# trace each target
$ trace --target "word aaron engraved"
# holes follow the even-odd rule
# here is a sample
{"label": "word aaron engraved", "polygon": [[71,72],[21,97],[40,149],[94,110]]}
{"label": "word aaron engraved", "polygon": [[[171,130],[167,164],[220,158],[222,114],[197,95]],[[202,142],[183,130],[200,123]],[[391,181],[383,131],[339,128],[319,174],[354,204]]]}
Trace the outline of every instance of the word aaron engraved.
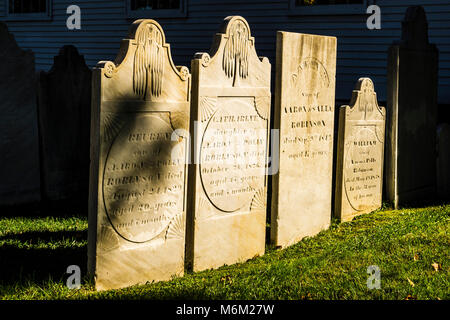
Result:
{"label": "word aaron engraved", "polygon": [[331,197],[333,150],[335,85],[336,55],[336,38],[323,36],[284,32],[277,32],[277,66],[274,127],[280,130],[279,173],[273,176],[272,185],[271,240],[275,245],[283,247],[293,244],[306,236],[311,236],[328,227],[331,220]]}
{"label": "word aaron engraved", "polygon": [[419,6],[408,7],[402,26],[402,37],[400,42],[395,43],[390,47],[388,57],[387,96],[388,124],[386,151],[386,192],[388,198],[396,208],[403,204],[413,204],[413,202],[434,198],[436,194],[436,140],[439,54],[436,46],[428,42],[428,25],[424,9]]}
{"label": "word aaron engraved", "polygon": [[382,203],[382,191],[384,148],[385,119],[386,113],[385,108],[378,105],[373,83],[369,78],[360,78],[353,92],[351,105],[341,107],[339,115],[339,127],[337,151],[336,182],[335,205],[334,215],[342,221],[349,221],[354,217],[362,214],[371,212],[381,207]]}
{"label": "word aaron engraved", "polygon": [[138,20],[131,25],[129,37],[122,41],[120,52],[116,62],[100,62],[93,72],[93,98],[90,201],[89,219],[89,270],[95,277],[97,290],[118,288],[149,281],[168,280],[174,275],[182,275],[184,268],[186,195],[187,173],[187,152],[190,99],[190,75],[187,67],[175,67],[171,58],[170,47],[159,24],[153,20]]}
{"label": "word aaron engraved", "polygon": [[190,171],[190,192],[188,213],[193,215],[187,219],[191,224],[188,228],[187,252],[189,265],[195,271],[242,261],[264,253],[265,243],[265,226],[267,183],[266,168],[270,119],[270,64],[267,58],[258,58],[248,23],[242,17],[234,16],[225,19],[220,33],[216,35],[212,57],[205,53],[197,54],[192,62],[193,84],[193,98],[191,136],[195,138],[194,152],[195,162]]}

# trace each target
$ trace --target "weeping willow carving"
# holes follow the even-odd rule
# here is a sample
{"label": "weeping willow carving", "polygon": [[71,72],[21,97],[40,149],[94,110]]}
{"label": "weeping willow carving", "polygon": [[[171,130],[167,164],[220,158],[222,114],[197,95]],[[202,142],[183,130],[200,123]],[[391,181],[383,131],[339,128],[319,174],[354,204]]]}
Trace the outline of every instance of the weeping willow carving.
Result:
{"label": "weeping willow carving", "polygon": [[360,112],[364,113],[364,119],[366,119],[367,115],[367,113],[369,113],[373,112],[374,108],[374,94],[375,96],[374,86],[372,80],[368,78],[364,78],[359,80],[360,84],[359,95],[360,95],[359,108],[358,108]]}
{"label": "weeping willow carving", "polygon": [[145,98],[149,89],[152,96],[156,97],[160,96],[162,89],[164,62],[163,38],[160,30],[156,27],[149,24],[138,33],[136,37],[137,46],[134,59],[134,64],[133,87],[135,94],[139,95],[140,97]]}
{"label": "weeping willow carving", "polygon": [[235,85],[237,77],[244,79],[247,78],[249,70],[249,62],[248,60],[249,50],[251,43],[249,39],[249,31],[245,24],[241,21],[236,21],[229,32],[229,37],[225,45],[223,60],[223,69],[228,78],[234,78],[233,85]]}

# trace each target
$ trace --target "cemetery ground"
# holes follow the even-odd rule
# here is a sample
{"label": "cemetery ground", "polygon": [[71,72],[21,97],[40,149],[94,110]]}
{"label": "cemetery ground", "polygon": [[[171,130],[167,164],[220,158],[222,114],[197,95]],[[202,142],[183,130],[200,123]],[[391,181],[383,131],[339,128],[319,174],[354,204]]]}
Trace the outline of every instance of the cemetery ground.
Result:
{"label": "cemetery ground", "polygon": [[[66,287],[68,265],[80,265],[83,275],[86,275],[87,253],[87,233],[88,223],[86,217],[55,212],[53,217],[27,212],[16,218],[3,213],[0,217],[0,299],[403,299],[450,299],[450,205],[435,205],[426,207],[395,210],[387,208],[356,218],[352,221],[339,224],[335,221],[329,229],[282,250],[267,246],[266,254],[243,263],[186,275],[167,282],[162,282],[103,292],[95,292],[93,284],[84,276],[80,290],[71,290]],[[372,265],[378,266],[381,272],[381,289],[368,289],[367,284],[368,275],[367,268]]]}

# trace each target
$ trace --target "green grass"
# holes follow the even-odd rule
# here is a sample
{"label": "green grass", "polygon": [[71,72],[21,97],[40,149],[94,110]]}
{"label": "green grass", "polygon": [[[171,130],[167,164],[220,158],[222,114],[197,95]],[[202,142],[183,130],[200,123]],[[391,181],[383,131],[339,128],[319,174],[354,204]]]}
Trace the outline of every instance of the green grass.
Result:
{"label": "green grass", "polygon": [[[283,250],[277,250],[269,246],[265,255],[239,264],[187,275],[168,281],[103,292],[95,292],[92,282],[85,278],[81,290],[69,290],[66,286],[66,268],[73,264],[79,265],[85,275],[87,258],[87,219],[82,217],[50,218],[0,218],[0,299],[407,299],[450,299],[450,205],[415,209],[385,210],[362,216],[350,222],[341,224],[333,223],[330,229]],[[367,267],[375,264],[381,269],[381,289],[368,290],[367,284]],[[435,262],[442,267],[437,271],[433,268]]]}

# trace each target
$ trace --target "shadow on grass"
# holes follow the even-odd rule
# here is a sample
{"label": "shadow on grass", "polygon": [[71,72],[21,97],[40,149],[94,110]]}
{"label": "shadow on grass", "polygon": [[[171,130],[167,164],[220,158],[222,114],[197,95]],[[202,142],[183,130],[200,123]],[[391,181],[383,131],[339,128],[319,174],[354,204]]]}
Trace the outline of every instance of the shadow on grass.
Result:
{"label": "shadow on grass", "polygon": [[[79,247],[74,246],[65,248],[57,243],[60,241],[69,240],[69,244],[73,242],[87,239],[87,231],[65,231],[63,232],[30,232],[0,237],[0,240],[19,240],[25,247],[21,248],[13,244],[3,244],[0,248],[0,284],[5,285],[17,284],[15,285],[25,284],[29,281],[36,283],[42,283],[46,281],[50,278],[56,281],[67,278],[69,276],[66,272],[68,266],[73,265],[77,265],[80,267],[82,276],[86,274],[87,258],[87,246]],[[50,244],[55,244],[55,248],[38,248],[36,244],[42,244],[43,242],[45,246],[50,247]]]}

